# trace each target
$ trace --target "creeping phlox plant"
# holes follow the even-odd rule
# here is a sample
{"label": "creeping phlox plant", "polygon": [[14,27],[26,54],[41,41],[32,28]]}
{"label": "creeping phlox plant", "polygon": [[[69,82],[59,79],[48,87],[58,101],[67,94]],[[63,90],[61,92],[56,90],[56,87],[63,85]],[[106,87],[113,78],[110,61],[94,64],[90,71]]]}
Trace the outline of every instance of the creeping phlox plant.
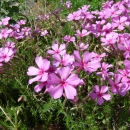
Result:
{"label": "creeping phlox plant", "polygon": [[[130,0],[123,0],[116,3],[112,1],[108,1],[102,4],[102,9],[99,11],[89,11],[90,5],[85,5],[80,8],[76,11],[69,14],[66,19],[73,29],[74,35],[66,35],[60,39],[63,42],[55,41],[53,42],[51,47],[47,50],[46,59],[41,56],[36,56],[35,61],[37,67],[33,66],[28,67],[27,76],[36,76],[29,80],[29,85],[35,82],[39,83],[34,87],[34,92],[39,92],[45,87],[45,93],[49,93],[52,98],[57,99],[63,96],[67,99],[77,103],[78,97],[78,93],[80,93],[80,89],[86,84],[86,77],[93,75],[99,79],[95,81],[88,92],[86,92],[86,96],[94,100],[96,99],[98,105],[104,104],[104,100],[111,100],[112,95],[118,94],[124,97],[130,89],[130,36],[129,32],[130,18],[130,10],[129,8],[130,4]],[[49,30],[35,29],[26,26],[26,20],[20,20],[14,24],[9,24],[11,17],[5,17],[0,22],[0,39],[4,39],[6,42],[0,49],[0,67],[2,64],[7,62],[15,56],[13,55],[17,52],[14,42],[6,41],[9,37],[17,40],[25,39],[27,37],[34,37],[36,33],[40,36],[44,36],[48,34]],[[36,20],[43,21],[49,20],[51,16],[50,14],[46,14],[45,16],[39,15]],[[73,4],[69,1],[61,4],[67,8],[70,8]],[[114,63],[110,63],[110,58],[114,58]]]}
{"label": "creeping phlox plant", "polygon": [[[35,57],[35,62],[38,67],[30,66],[28,69],[27,76],[36,76],[28,81],[30,85],[34,82],[39,82],[34,88],[34,92],[39,92],[45,87],[45,93],[49,93],[52,98],[57,99],[63,96],[67,99],[77,102],[79,90],[84,86],[86,78],[82,75],[84,74],[88,76],[95,75],[99,80],[95,81],[88,92],[86,92],[86,96],[91,97],[91,99],[96,100],[99,105],[103,104],[105,100],[111,100],[112,95],[118,94],[124,97],[130,89],[130,36],[129,32],[130,18],[130,0],[123,0],[116,3],[112,1],[108,1],[102,4],[102,9],[99,11],[89,11],[89,5],[85,5],[80,8],[76,11],[71,13],[67,16],[67,20],[72,26],[75,32],[73,36],[66,35],[61,39],[62,43],[57,41],[52,44],[51,48],[47,50],[47,54],[45,55],[49,58],[44,58],[40,56]],[[109,58],[113,58],[115,59],[114,63],[110,63]],[[72,5],[68,0],[67,9]],[[69,46],[72,50],[70,52]],[[91,44],[92,40],[94,43]],[[5,29],[1,31],[4,32]]]}

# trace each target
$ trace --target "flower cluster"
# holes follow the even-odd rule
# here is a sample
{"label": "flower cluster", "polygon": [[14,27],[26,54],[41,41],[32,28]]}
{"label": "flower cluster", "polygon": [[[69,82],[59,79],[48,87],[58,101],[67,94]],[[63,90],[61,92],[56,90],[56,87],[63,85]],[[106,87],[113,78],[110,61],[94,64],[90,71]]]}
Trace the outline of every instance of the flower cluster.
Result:
{"label": "flower cluster", "polygon": [[[83,77],[80,77],[80,73],[85,73],[89,76],[93,73],[95,73],[101,81],[99,85],[95,85],[88,95],[93,99],[97,99],[97,102],[100,106],[104,101],[103,99],[107,100],[111,100],[111,95],[106,93],[108,91],[114,94],[119,94],[124,97],[130,89],[130,53],[129,55],[130,49],[130,35],[124,31],[130,24],[130,13],[129,9],[130,1],[126,0],[122,0],[114,4],[114,1],[108,1],[102,4],[102,10],[98,11],[89,11],[89,5],[85,5],[80,8],[76,11],[68,15],[67,21],[73,21],[76,26],[75,34],[72,36],[67,35],[63,37],[63,44],[57,43],[53,43],[52,48],[46,52],[51,55],[50,62],[46,59],[42,59],[42,57],[36,57],[35,61],[39,68],[38,70],[34,67],[29,67],[27,74],[30,76],[37,75],[34,79],[29,80],[29,84],[35,81],[40,82],[40,84],[35,86],[34,90],[37,92],[41,91],[44,85],[46,87],[45,92],[49,92],[51,96],[55,99],[60,98],[62,95],[68,99],[73,99],[77,96],[77,92],[78,88],[84,84]],[[100,40],[100,44],[98,43],[101,48],[106,52],[99,54],[95,51],[91,52],[88,50],[90,45],[89,40],[84,40],[89,38],[90,35]],[[110,55],[116,58],[116,65],[110,64],[104,60]],[[74,49],[70,55],[67,50],[72,44],[75,46],[75,51]],[[70,1],[66,1],[66,5],[68,9],[71,6]],[[118,62],[123,60],[123,64],[118,64]],[[114,71],[110,71],[111,68]],[[106,86],[106,80],[108,84]]]}
{"label": "flower cluster", "polygon": [[16,53],[16,49],[15,44],[14,42],[8,42],[10,41],[7,42],[4,44],[3,45],[0,49],[0,66],[1,66],[5,63],[9,62],[11,58],[12,59],[13,58],[15,53]]}
{"label": "flower cluster", "polygon": [[[92,75],[97,75],[94,77],[100,80],[95,81],[91,87],[91,90],[86,91],[86,95],[90,97],[94,100],[97,100],[97,104],[102,105],[104,102],[104,100],[110,100],[113,95],[119,94],[124,97],[130,89],[130,36],[129,32],[130,18],[130,9],[129,11],[130,1],[128,0],[122,0],[115,3],[111,0],[103,3],[101,11],[89,11],[90,5],[85,5],[78,9],[77,11],[69,13],[66,20],[69,24],[70,20],[72,25],[71,28],[73,33],[65,35],[60,39],[61,42],[56,41],[52,43],[52,45],[47,51],[46,58],[39,56],[36,57],[35,60],[37,67],[33,66],[28,67],[27,76],[36,76],[29,80],[29,85],[35,82],[39,83],[34,87],[34,92],[38,92],[42,91],[43,87],[45,88],[45,93],[49,93],[52,98],[57,99],[63,96],[74,101],[80,92],[80,88],[82,88],[87,83],[85,78]],[[27,37],[33,37],[36,35],[41,36],[45,36],[49,34],[49,30],[36,29],[32,29],[26,26],[25,27],[26,21],[22,19],[15,24],[9,24],[11,17],[7,17],[0,20],[0,25],[2,28],[0,31],[0,39],[13,38],[18,40],[23,39]],[[0,49],[0,67],[4,62],[8,62],[14,55],[16,51],[14,43],[8,42]],[[37,21],[49,21],[51,15],[58,17],[62,8],[57,9],[49,14],[43,15],[38,15]],[[65,2],[61,1],[62,5],[67,8],[71,8],[72,4],[69,0]],[[110,63],[109,57],[115,59],[115,63]]]}

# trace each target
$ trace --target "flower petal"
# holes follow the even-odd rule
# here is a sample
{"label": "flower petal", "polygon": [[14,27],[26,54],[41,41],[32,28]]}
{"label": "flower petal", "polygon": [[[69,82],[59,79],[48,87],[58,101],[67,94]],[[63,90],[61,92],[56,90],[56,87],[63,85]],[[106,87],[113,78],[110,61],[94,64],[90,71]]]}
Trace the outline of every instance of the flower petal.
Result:
{"label": "flower petal", "polygon": [[31,84],[36,81],[39,81],[41,77],[42,76],[36,76],[36,77],[29,80],[29,84]]}
{"label": "flower petal", "polygon": [[73,56],[74,54],[74,56],[77,61],[81,62],[81,57],[79,51],[74,51]]}
{"label": "flower petal", "polygon": [[93,91],[97,92],[96,93],[100,91],[99,88],[98,84],[97,86],[96,84],[93,89]]}
{"label": "flower petal", "polygon": [[52,73],[50,75],[49,73],[48,82],[47,80],[48,84],[52,85],[56,85],[60,83],[61,80],[60,79],[56,74]]}
{"label": "flower petal", "polygon": [[63,92],[63,87],[62,87],[59,85],[57,86],[53,88],[52,87],[50,91],[49,91],[51,96],[55,99],[60,98],[62,96]]}
{"label": "flower petal", "polygon": [[40,69],[43,68],[43,63],[44,65],[43,60],[43,58],[41,56],[37,56],[35,59],[35,61],[37,65]]}
{"label": "flower petal", "polygon": [[70,73],[70,68],[68,67],[62,67],[59,72],[60,75],[62,80],[68,79],[67,78]]}
{"label": "flower petal", "polygon": [[79,75],[73,74],[71,75],[70,75],[68,79],[65,81],[67,81],[69,85],[76,85],[77,86],[80,82],[81,81],[79,77],[77,76]]}
{"label": "flower petal", "polygon": [[34,87],[34,91],[38,93],[39,92],[41,91],[44,86],[44,85],[45,84],[41,83],[39,84]]}
{"label": "flower petal", "polygon": [[111,99],[111,95],[109,94],[103,94],[102,98],[103,97],[106,101],[107,99],[107,101]]}
{"label": "flower petal", "polygon": [[104,93],[108,91],[108,86],[102,86],[101,89],[101,93]]}
{"label": "flower petal", "polygon": [[69,85],[65,86],[64,88],[67,99],[74,99],[74,98],[77,94],[77,93],[75,88]]}
{"label": "flower petal", "polygon": [[98,98],[97,103],[100,105],[102,105],[104,101],[103,98]]}
{"label": "flower petal", "polygon": [[44,72],[44,73],[41,78],[40,81],[43,82],[47,81],[48,79],[48,73]]}
{"label": "flower petal", "polygon": [[38,75],[39,71],[39,69],[33,66],[30,66],[28,69],[27,75],[31,76]]}

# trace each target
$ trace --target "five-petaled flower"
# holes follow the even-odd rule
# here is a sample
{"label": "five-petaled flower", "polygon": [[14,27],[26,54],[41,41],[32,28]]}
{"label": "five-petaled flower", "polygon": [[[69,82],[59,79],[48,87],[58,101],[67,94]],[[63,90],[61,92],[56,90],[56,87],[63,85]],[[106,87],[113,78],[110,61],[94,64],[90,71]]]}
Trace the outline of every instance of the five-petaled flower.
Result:
{"label": "five-petaled flower", "polygon": [[95,85],[92,92],[91,91],[90,96],[94,101],[97,97],[97,102],[100,106],[101,105],[104,103],[104,99],[108,101],[109,100],[111,99],[111,95],[110,94],[106,94],[106,93],[108,90],[108,86],[102,86],[101,88],[97,85]]}
{"label": "five-petaled flower", "polygon": [[35,66],[30,66],[28,69],[27,75],[31,76],[35,76],[36,74],[36,77],[29,80],[29,84],[31,84],[36,81],[43,82],[47,81],[48,77],[48,72],[47,72],[50,66],[50,61],[46,60],[48,59],[43,59],[40,55],[39,57],[36,57],[35,60],[36,63],[39,68],[33,67]]}

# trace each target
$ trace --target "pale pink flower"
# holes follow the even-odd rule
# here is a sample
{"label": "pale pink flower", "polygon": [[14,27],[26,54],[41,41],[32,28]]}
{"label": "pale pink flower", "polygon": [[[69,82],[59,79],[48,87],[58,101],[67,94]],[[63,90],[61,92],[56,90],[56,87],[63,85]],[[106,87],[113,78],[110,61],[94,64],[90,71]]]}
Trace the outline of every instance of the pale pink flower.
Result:
{"label": "pale pink flower", "polygon": [[41,36],[44,36],[48,34],[48,31],[46,30],[42,31],[41,32]]}
{"label": "pale pink flower", "polygon": [[89,35],[91,33],[86,30],[84,28],[82,31],[78,30],[76,32],[75,36],[83,37]]}
{"label": "pale pink flower", "polygon": [[86,50],[88,49],[89,45],[90,44],[85,43],[87,44],[81,43],[80,42],[79,48],[81,51]]}
{"label": "pale pink flower", "polygon": [[73,64],[74,60],[74,56],[73,55],[65,54],[61,56],[57,54],[52,56],[54,57],[53,58],[56,60],[55,63],[58,67],[60,65],[63,66],[68,66]]}
{"label": "pale pink flower", "polygon": [[0,53],[0,62],[9,62],[10,59],[13,58],[14,54],[14,51],[12,49],[8,48],[1,48]]}
{"label": "pale pink flower", "polygon": [[36,57],[35,59],[36,65],[37,63],[38,68],[34,67],[35,66],[30,66],[28,69],[27,75],[31,76],[35,76],[36,74],[36,77],[29,80],[29,84],[31,84],[36,81],[43,82],[47,81],[48,79],[48,72],[47,72],[50,66],[50,61],[46,60],[48,59],[43,59],[40,55],[39,57]]}
{"label": "pale pink flower", "polygon": [[68,15],[67,20],[70,21],[75,20],[79,20],[81,18],[80,13],[81,15],[81,11],[75,11],[77,12],[73,12],[73,13]]}
{"label": "pale pink flower", "polygon": [[10,18],[11,17],[5,17],[7,18],[3,18],[0,22],[0,25],[4,25],[4,26],[8,25]]}
{"label": "pale pink flower", "polygon": [[60,44],[60,45],[56,43],[57,44],[53,43],[52,48],[54,50],[49,50],[46,52],[52,55],[57,54],[62,55],[66,53],[66,49],[65,51],[66,48],[66,45],[64,44]]}
{"label": "pale pink flower", "polygon": [[16,23],[20,25],[25,25],[26,24],[26,20],[20,20]]}

